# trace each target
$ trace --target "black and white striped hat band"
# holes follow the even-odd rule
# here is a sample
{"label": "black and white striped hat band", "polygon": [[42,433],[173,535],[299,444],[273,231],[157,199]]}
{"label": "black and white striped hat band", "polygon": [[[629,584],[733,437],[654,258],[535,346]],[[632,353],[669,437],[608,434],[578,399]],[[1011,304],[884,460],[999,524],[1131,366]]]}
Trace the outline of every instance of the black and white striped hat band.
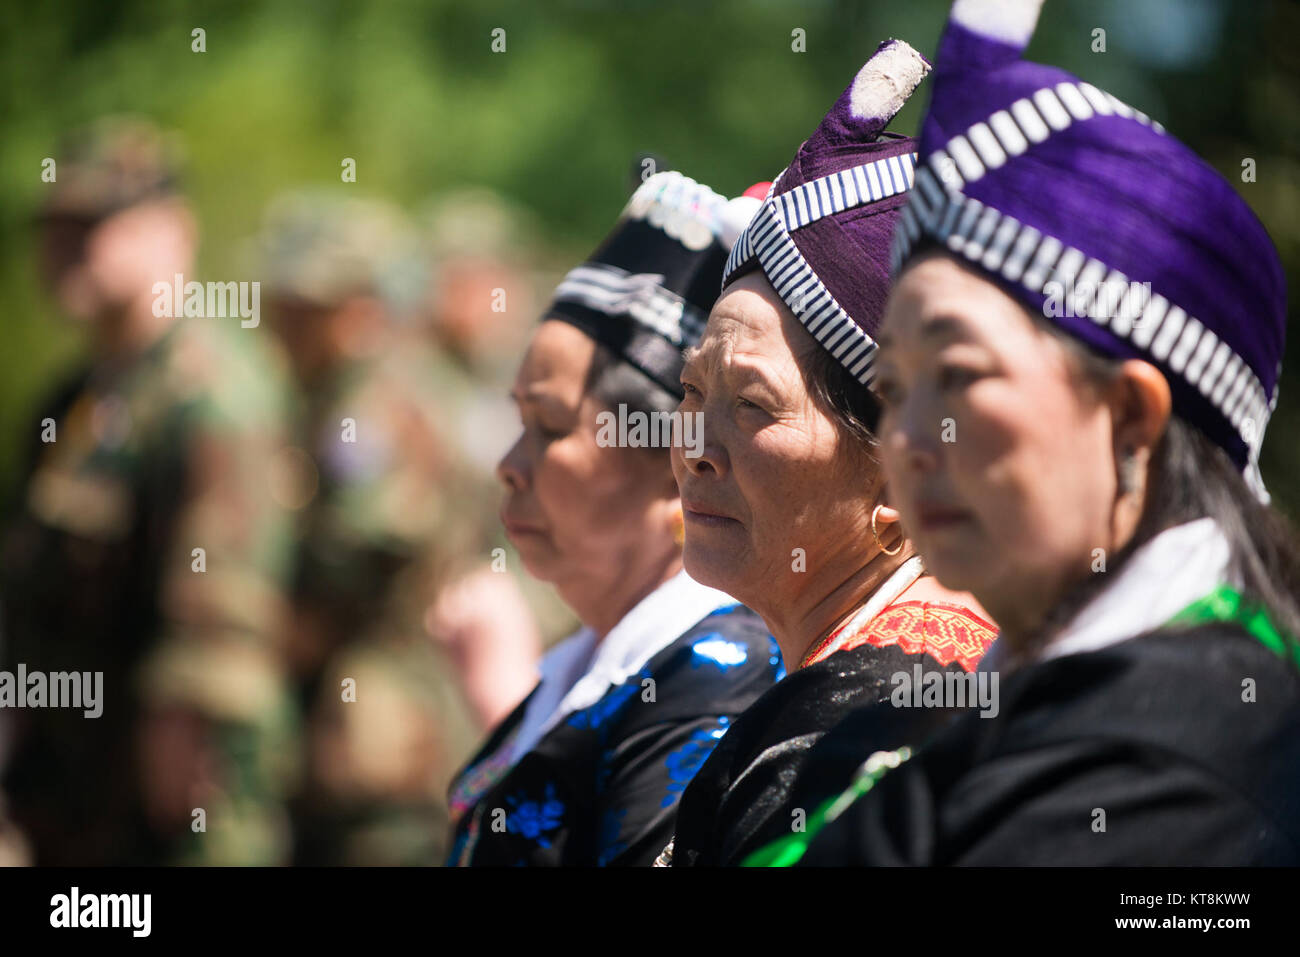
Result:
{"label": "black and white striped hat band", "polygon": [[631,273],[610,263],[588,262],[569,271],[555,290],[553,301],[574,303],[611,316],[625,316],[658,333],[679,347],[698,340],[702,334],[706,318],[699,309],[663,286],[665,275],[654,273]]}
{"label": "black and white striped hat band", "polygon": [[[961,192],[963,187],[1069,125],[1096,115],[1124,115],[1164,132],[1160,125],[1089,84],[1060,83],[1018,101],[951,139],[916,171],[916,183],[896,229],[891,252],[891,270],[896,276],[923,236],[936,241],[984,269],[1035,294],[1047,294],[1049,287],[1080,292],[1073,304],[1076,314],[1085,316],[1159,361],[1205,397],[1234,428],[1248,449],[1247,480],[1258,494],[1265,494],[1257,463],[1265,429],[1277,401],[1276,391],[1270,400],[1255,372],[1229,345],[1184,310],[1102,262]],[[1098,291],[1128,288],[1117,309]]]}
{"label": "black and white striped hat band", "polygon": [[723,289],[740,268],[756,257],[769,283],[809,332],[864,385],[871,385],[876,342],[847,313],[804,258],[790,233],[823,218],[906,192],[913,186],[916,154],[899,154],[826,175],[778,195],[779,176],[756,214],[734,245],[723,272]]}

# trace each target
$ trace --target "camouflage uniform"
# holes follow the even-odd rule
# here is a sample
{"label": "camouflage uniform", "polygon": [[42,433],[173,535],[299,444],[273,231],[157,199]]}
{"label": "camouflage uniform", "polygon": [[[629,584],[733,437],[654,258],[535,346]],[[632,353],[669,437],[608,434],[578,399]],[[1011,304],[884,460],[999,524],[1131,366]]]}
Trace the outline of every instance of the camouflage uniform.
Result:
{"label": "camouflage uniform", "polygon": [[[234,318],[179,318],[143,352],[114,364],[94,363],[76,374],[30,422],[30,466],[10,511],[2,555],[6,670],[103,672],[102,716],[88,720],[79,709],[14,710],[15,749],[3,779],[13,816],[31,841],[37,864],[274,863],[286,860],[288,832],[284,803],[292,778],[295,716],[274,636],[284,610],[282,590],[289,552],[287,513],[273,502],[268,466],[281,442],[286,400],[268,356]],[[95,217],[167,191],[173,173],[151,148],[147,129],[109,125],[93,131],[79,156],[61,163],[53,213]],[[162,825],[149,808],[142,775],[159,770],[142,751],[164,740],[198,743],[190,754],[206,786],[179,799],[203,810],[203,831],[191,813]]]}
{"label": "camouflage uniform", "polygon": [[[495,467],[520,430],[519,413],[508,397],[518,365],[537,320],[538,311],[569,267],[567,257],[549,253],[555,262],[543,267],[537,263],[546,254],[538,223],[526,211],[485,187],[464,187],[442,192],[427,203],[421,213],[435,275],[430,306],[431,337],[437,344],[433,380],[441,405],[450,407],[448,439],[477,477],[475,503],[484,526],[490,529],[489,550],[500,547],[509,557],[508,568],[530,607],[548,645],[570,635],[580,625],[570,608],[560,600],[552,587],[528,575],[501,529],[497,517],[502,495]],[[497,293],[509,294],[504,303],[495,303]]]}
{"label": "camouflage uniform", "polygon": [[[433,864],[445,855],[447,783],[479,733],[458,687],[455,666],[425,630],[426,615],[441,582],[487,555],[475,509],[465,504],[483,492],[467,476],[444,437],[449,411],[434,390],[434,358],[399,320],[419,297],[419,257],[400,217],[376,203],[304,193],[274,205],[258,248],[273,297],[309,304],[320,312],[278,322],[316,322],[352,297],[375,297],[384,304],[391,342],[366,357],[335,361],[305,384],[299,433],[312,478],[302,504],[294,594],[301,695],[308,722],[306,775],[295,813],[299,862],[317,864]],[[309,331],[282,328],[288,342],[302,344]]]}

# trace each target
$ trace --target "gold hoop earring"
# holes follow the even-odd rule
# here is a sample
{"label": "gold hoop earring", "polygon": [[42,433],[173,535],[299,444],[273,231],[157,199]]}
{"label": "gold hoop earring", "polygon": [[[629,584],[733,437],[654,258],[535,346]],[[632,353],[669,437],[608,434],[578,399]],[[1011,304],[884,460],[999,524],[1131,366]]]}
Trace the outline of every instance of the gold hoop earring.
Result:
{"label": "gold hoop earring", "polygon": [[876,543],[880,548],[883,554],[890,556],[898,554],[903,549],[903,542],[901,542],[892,550],[886,549],[880,537],[876,526],[878,514],[883,505],[879,503],[873,510],[871,517],[871,529]]}
{"label": "gold hoop earring", "polygon": [[672,535],[674,542],[678,547],[683,547],[685,538],[684,523],[684,513],[679,507],[674,513],[672,517]]}

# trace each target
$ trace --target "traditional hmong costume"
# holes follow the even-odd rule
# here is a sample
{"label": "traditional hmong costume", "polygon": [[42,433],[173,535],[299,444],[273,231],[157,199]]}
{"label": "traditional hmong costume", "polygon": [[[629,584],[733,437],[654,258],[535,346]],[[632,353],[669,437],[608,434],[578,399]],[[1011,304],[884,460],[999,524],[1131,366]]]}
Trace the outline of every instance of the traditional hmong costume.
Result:
{"label": "traditional hmong costume", "polygon": [[[858,756],[874,751],[846,792],[809,813],[808,829],[758,851],[750,864],[790,864],[800,859],[808,865],[933,864],[1006,865],[1300,865],[1300,650],[1230,585],[1228,545],[1211,517],[1169,528],[1136,551],[1114,581],[1030,664],[1003,676],[997,716],[967,713],[911,753],[865,739]],[[998,669],[996,646],[982,668]]]}
{"label": "traditional hmong costume", "polygon": [[[686,784],[733,722],[782,672],[779,650],[760,618],[723,593],[702,586],[681,572],[647,596],[599,641],[592,629],[583,628],[544,655],[539,685],[494,732],[452,783],[453,848],[448,863],[460,865],[648,865],[671,836],[677,803]],[[588,262],[568,273],[546,315],[575,324],[614,353],[680,398],[681,347],[698,342],[730,244],[758,201],[727,200],[678,173],[660,173],[636,191],[618,226]]]}
{"label": "traditional hmong costume", "polygon": [[[914,569],[903,569],[901,575],[886,583],[848,624],[830,635],[825,648],[812,650],[803,666],[780,681],[741,716],[692,781],[681,803],[673,845],[664,862],[679,866],[735,865],[766,843],[790,832],[800,810],[810,811],[821,798],[846,784],[861,761],[857,750],[863,741],[872,741],[874,750],[920,739],[951,712],[935,708],[906,709],[875,705],[890,698],[898,686],[898,674],[970,675],[995,638],[996,628],[965,607],[938,602],[904,601],[884,606],[900,590],[899,582],[912,583]],[[834,760],[844,754],[841,726],[855,715],[869,711],[873,717],[863,725],[855,725],[848,742],[850,758]],[[795,788],[810,761],[818,768],[813,796],[806,797]]]}
{"label": "traditional hmong costume", "polygon": [[[1114,864],[1135,865],[1300,864],[1300,650],[1241,589],[1229,543],[1213,516],[1170,527],[1135,549],[1111,580],[1026,662],[1000,662],[996,647],[980,668],[1002,673],[998,714],[966,713],[915,749],[864,739],[857,756],[865,759],[848,790],[810,810],[806,831],[785,836],[749,858],[753,864]],[[940,47],[931,109],[924,122],[917,181],[895,237],[894,268],[935,245],[957,254],[1027,305],[1107,357],[1140,358],[1159,367],[1170,383],[1175,413],[1202,431],[1232,459],[1258,494],[1265,495],[1257,464],[1264,427],[1276,400],[1285,325],[1285,294],[1279,259],[1263,228],[1229,184],[1147,116],[1064,72],[1018,59],[1036,23],[1038,4],[958,0]],[[1102,281],[1122,290],[1118,309],[1101,302]],[[1062,290],[1073,297],[1071,310],[1044,308]]]}
{"label": "traditional hmong costume", "polygon": [[[732,251],[724,276],[724,286],[757,268],[817,341],[864,384],[870,384],[876,347],[871,335],[880,319],[888,292],[888,250],[893,228],[913,180],[915,141],[883,131],[929,69],[924,59],[905,43],[889,40],[867,62],[775,183]],[[879,587],[853,619],[809,652],[804,662],[741,717],[701,769],[682,799],[675,838],[659,863],[686,866],[734,864],[767,841],[789,832],[798,807],[791,802],[793,784],[822,735],[856,709],[889,698],[898,673],[972,671],[995,637],[995,627],[965,607],[937,602],[894,601],[923,573],[921,560],[913,557]],[[937,712],[899,710],[871,732],[891,745],[914,739]],[[839,777],[825,779],[828,791],[847,782],[852,766]]]}

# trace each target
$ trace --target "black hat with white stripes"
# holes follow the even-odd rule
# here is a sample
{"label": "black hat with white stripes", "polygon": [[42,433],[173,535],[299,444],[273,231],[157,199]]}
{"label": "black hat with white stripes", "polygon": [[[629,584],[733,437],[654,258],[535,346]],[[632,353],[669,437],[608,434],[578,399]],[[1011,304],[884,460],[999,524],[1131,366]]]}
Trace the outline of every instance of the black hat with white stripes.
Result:
{"label": "black hat with white stripes", "polygon": [[543,318],[568,321],[675,396],[681,397],[682,350],[698,343],[718,292],[722,271],[732,245],[759,204],[757,199],[744,196],[730,200],[674,170],[651,175],[634,193],[613,230],[586,262],[570,271],[556,289]]}

